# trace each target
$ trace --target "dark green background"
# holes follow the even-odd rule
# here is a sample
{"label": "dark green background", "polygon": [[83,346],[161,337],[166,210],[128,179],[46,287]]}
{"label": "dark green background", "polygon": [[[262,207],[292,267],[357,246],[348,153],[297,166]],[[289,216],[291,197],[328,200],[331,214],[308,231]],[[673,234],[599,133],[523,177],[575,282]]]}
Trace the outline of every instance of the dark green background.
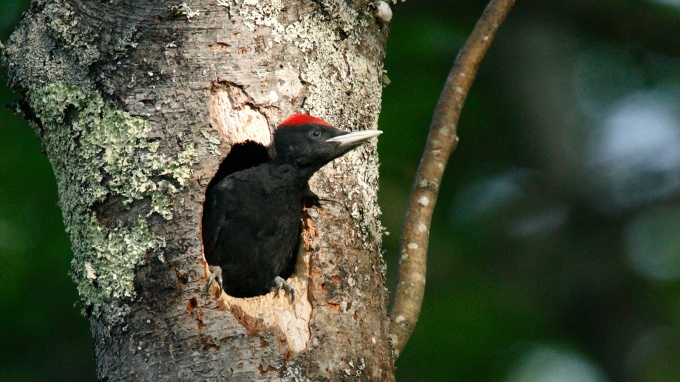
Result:
{"label": "dark green background", "polygon": [[[460,122],[460,143],[447,169],[432,227],[426,295],[419,323],[397,366],[398,381],[678,381],[680,374],[680,1],[520,0],[481,68]],[[68,275],[71,253],[58,208],[54,177],[38,140],[21,117],[2,107],[0,117],[0,381],[62,381],[96,380],[89,324],[74,306],[78,295]],[[395,7],[385,67],[392,84],[385,89],[380,124],[381,187],[380,201],[389,235],[384,238],[391,288],[395,284],[397,244],[403,210],[440,89],[457,52],[483,8],[484,1],[411,1]],[[3,0],[0,4],[0,38],[7,39],[29,2]],[[1,80],[0,103],[5,105],[16,98]]]}

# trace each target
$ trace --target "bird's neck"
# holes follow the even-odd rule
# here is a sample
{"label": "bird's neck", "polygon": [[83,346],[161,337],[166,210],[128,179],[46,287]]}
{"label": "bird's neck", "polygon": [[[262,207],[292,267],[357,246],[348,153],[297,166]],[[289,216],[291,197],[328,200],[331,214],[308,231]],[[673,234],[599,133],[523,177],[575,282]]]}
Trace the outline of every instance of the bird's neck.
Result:
{"label": "bird's neck", "polygon": [[301,184],[306,185],[307,183],[314,173],[320,169],[320,167],[311,167],[307,166],[303,167],[297,166],[288,162],[275,160],[271,162],[274,169],[275,173],[279,177],[286,179],[293,182]]}

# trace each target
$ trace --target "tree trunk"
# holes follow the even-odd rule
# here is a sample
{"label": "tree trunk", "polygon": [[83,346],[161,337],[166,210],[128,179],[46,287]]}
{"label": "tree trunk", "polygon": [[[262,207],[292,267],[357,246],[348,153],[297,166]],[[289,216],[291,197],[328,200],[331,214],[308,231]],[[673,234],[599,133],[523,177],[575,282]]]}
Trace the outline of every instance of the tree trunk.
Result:
{"label": "tree trunk", "polygon": [[94,334],[98,376],[102,380],[344,380],[394,380],[394,370],[389,331],[377,194],[378,165],[375,145],[367,144],[322,169],[311,181],[312,189],[328,201],[322,208],[308,211],[295,275],[289,280],[297,290],[294,304],[283,295],[241,299],[200,293],[208,275],[202,256],[200,225],[205,189],[234,144],[250,141],[268,146],[274,127],[288,115],[302,110],[348,130],[375,128],[380,109],[382,64],[388,27],[375,18],[373,5],[367,1],[216,0],[179,2],[119,0],[101,1],[35,0],[3,50],[3,63],[11,86],[23,95],[19,105],[35,127],[57,176],[61,209],[74,251],[72,274]]}

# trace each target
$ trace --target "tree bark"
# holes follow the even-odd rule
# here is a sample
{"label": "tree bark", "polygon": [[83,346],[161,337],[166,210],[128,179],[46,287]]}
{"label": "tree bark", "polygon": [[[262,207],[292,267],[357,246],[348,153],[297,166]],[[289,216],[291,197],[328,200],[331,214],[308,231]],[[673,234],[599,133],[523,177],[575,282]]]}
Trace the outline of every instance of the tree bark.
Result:
{"label": "tree bark", "polygon": [[367,380],[393,381],[394,369],[386,308],[385,267],[380,254],[382,232],[377,201],[378,162],[375,145],[367,144],[322,169],[311,181],[312,190],[327,200],[323,209],[308,211],[295,275],[290,280],[296,289],[296,302],[290,303],[284,295],[245,299],[199,294],[207,276],[200,237],[200,225],[205,189],[234,144],[250,141],[267,146],[276,124],[293,112],[308,112],[347,130],[375,128],[380,109],[382,68],[388,26],[376,18],[373,4],[367,1],[288,1],[222,0],[177,2],[120,0],[104,1],[38,0],[33,3],[3,51],[3,63],[10,85],[23,96],[18,105],[35,127],[56,174],[62,211],[74,252],[71,275],[78,286],[84,313],[90,317],[95,343],[98,378],[104,380]]}

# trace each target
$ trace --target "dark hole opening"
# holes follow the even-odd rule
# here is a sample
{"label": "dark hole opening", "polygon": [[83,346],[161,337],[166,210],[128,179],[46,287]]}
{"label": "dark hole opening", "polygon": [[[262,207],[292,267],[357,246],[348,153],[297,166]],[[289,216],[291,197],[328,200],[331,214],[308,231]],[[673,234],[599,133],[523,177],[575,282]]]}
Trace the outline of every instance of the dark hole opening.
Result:
{"label": "dark hole opening", "polygon": [[271,160],[267,150],[263,145],[251,141],[247,141],[243,143],[235,144],[227,156],[221,164],[218,171],[209,184],[207,190],[209,190],[223,179],[231,174],[260,164]]}
{"label": "dark hole opening", "polygon": [[[220,165],[218,171],[208,185],[206,193],[225,178],[234,173],[253,167],[271,160],[267,148],[260,144],[250,141],[233,145],[230,152]],[[298,258],[297,254],[301,243],[300,235],[298,233],[298,241],[293,251],[291,260],[280,276],[286,280],[294,274],[296,265]],[[303,229],[301,224],[300,229]]]}

